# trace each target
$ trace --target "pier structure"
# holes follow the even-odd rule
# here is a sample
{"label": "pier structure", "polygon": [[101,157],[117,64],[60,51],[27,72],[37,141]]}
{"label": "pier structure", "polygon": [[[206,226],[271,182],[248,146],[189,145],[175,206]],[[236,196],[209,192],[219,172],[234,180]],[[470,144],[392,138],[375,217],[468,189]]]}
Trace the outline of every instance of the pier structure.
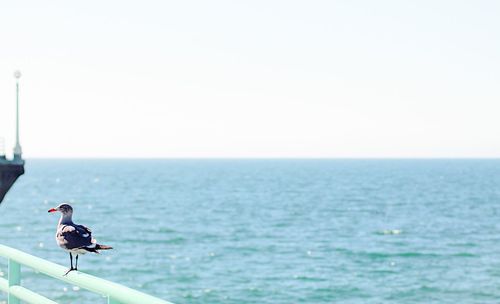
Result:
{"label": "pier structure", "polygon": [[13,159],[7,159],[5,152],[5,145],[3,139],[0,139],[0,204],[9,190],[20,175],[24,174],[24,166],[25,162],[22,157],[22,148],[20,144],[19,127],[19,80],[21,76],[21,71],[15,71],[14,76],[16,80],[16,142],[13,153]]}

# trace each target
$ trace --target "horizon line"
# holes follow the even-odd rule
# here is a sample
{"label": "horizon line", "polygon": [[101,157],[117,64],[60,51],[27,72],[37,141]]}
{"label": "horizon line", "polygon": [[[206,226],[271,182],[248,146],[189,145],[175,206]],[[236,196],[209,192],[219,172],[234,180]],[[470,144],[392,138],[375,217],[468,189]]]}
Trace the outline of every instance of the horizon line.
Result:
{"label": "horizon line", "polygon": [[500,160],[500,156],[496,157],[474,156],[459,156],[455,157],[445,156],[438,156],[434,157],[424,156],[407,157],[403,156],[373,157],[368,156],[366,157],[297,157],[289,156],[278,157],[274,156],[264,157],[234,157],[230,156],[210,157],[132,157],[127,157],[115,156],[111,157],[105,156],[102,157],[98,156],[64,156],[60,157],[54,156],[48,157],[28,157],[23,160]]}

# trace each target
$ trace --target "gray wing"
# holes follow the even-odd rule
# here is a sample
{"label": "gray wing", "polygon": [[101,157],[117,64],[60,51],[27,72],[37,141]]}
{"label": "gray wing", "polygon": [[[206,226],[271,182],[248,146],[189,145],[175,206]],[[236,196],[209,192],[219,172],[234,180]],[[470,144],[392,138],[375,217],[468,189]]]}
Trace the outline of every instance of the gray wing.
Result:
{"label": "gray wing", "polygon": [[59,245],[67,249],[73,249],[85,247],[92,245],[92,238],[90,230],[84,226],[78,225],[66,225],[59,229],[56,237],[58,241]]}

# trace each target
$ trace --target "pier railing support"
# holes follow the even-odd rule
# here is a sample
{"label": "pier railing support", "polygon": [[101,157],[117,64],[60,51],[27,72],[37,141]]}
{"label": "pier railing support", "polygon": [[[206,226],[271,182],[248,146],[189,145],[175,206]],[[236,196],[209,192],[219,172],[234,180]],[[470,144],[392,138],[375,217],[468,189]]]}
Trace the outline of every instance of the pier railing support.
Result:
{"label": "pier railing support", "polygon": [[[9,258],[8,263],[8,283],[9,289],[14,286],[19,286],[20,284],[21,275],[20,268],[21,268],[20,264]],[[8,304],[20,304],[20,300],[16,297],[9,291],[8,294]]]}

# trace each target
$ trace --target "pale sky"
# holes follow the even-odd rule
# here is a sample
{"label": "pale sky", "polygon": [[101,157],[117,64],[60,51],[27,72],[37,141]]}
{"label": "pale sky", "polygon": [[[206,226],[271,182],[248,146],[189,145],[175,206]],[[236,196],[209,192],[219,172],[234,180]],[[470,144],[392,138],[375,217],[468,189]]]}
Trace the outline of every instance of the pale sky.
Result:
{"label": "pale sky", "polygon": [[459,1],[455,0],[409,1],[351,1],[22,1],[3,1],[0,5],[0,136],[4,136],[9,152],[14,144],[15,69],[21,69],[21,143],[26,157],[436,157],[500,157],[500,1]]}

